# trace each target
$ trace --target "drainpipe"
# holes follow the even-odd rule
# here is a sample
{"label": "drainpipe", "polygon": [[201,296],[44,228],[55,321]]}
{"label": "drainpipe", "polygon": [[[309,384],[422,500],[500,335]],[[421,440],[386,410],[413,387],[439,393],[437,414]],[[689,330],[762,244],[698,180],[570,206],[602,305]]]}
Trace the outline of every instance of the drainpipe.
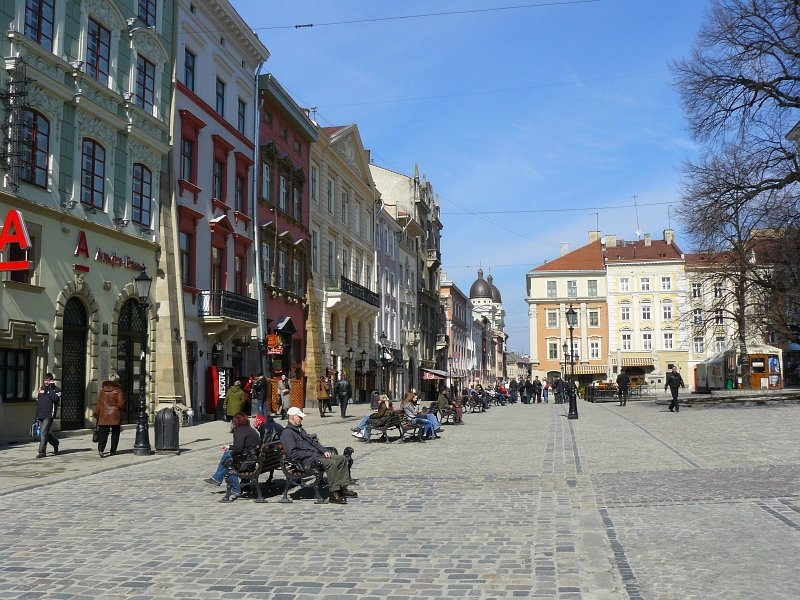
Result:
{"label": "drainpipe", "polygon": [[258,221],[257,206],[257,190],[258,174],[260,167],[260,118],[262,103],[259,93],[259,75],[265,61],[261,61],[254,75],[254,104],[256,108],[254,115],[255,144],[253,154],[253,172],[251,190],[251,213],[253,217],[254,233],[256,291],[258,307],[258,331],[259,373],[265,373],[264,354],[264,347],[261,345],[266,343],[266,336],[265,303],[261,264],[260,239],[260,225]]}

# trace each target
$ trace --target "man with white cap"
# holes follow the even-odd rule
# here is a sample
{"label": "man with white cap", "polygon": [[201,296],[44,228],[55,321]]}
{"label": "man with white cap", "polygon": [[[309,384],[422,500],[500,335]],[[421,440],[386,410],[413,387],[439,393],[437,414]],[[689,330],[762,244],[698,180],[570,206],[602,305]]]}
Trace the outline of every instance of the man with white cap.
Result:
{"label": "man with white cap", "polygon": [[307,416],[297,407],[292,407],[287,410],[288,423],[281,435],[280,439],[287,457],[304,465],[312,461],[319,461],[323,466],[329,482],[329,502],[336,504],[347,504],[346,498],[354,498],[358,496],[356,492],[348,490],[347,486],[350,481],[348,457],[334,454],[309,435],[302,426],[303,419]]}

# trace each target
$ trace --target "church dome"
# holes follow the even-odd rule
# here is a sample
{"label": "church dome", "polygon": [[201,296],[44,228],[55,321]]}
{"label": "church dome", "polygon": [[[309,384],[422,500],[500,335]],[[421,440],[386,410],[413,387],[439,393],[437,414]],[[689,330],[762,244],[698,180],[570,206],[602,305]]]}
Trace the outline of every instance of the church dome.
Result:
{"label": "church dome", "polygon": [[501,295],[497,287],[493,283],[493,278],[491,274],[487,278],[487,282],[490,288],[491,293],[491,297],[493,302],[500,303],[502,302]]}
{"label": "church dome", "polygon": [[469,295],[470,299],[485,298],[492,299],[492,291],[489,282],[483,279],[483,271],[480,267],[478,270],[478,277],[471,286]]}

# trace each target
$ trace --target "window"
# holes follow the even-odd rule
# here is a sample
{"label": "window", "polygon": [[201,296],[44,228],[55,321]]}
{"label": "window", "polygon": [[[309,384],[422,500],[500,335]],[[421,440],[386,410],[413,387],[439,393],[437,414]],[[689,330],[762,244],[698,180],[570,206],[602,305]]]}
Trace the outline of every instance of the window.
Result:
{"label": "window", "polygon": [[194,158],[194,142],[191,140],[186,138],[182,138],[181,143],[181,170],[180,175],[181,179],[190,182],[194,182],[194,174],[193,170]]}
{"label": "window", "polygon": [[718,307],[715,311],[715,315],[714,319],[715,325],[723,325],[724,323],[724,318],[723,309],[719,308]]}
{"label": "window", "polygon": [[547,328],[554,328],[558,327],[558,315],[557,311],[548,310],[546,314],[547,324]]}
{"label": "window", "polygon": [[588,297],[598,297],[598,284],[597,280],[587,280],[588,290]]}
{"label": "window", "polygon": [[699,298],[701,297],[702,289],[702,285],[699,283],[692,283],[691,286],[691,297],[694,298]]}
{"label": "window", "polygon": [[137,105],[148,113],[152,114],[154,105],[155,71],[155,65],[140,55],[137,59],[136,100]]}
{"label": "window", "polygon": [[213,163],[212,186],[212,197],[224,202],[224,176],[225,166],[223,162],[215,159]]}
{"label": "window", "polygon": [[330,214],[334,214],[334,185],[332,180],[328,178],[327,183],[327,209]]}
{"label": "window", "polygon": [[313,272],[319,272],[319,232],[315,230],[311,230],[311,247],[312,269]]}
{"label": "window", "polygon": [[350,273],[350,266],[349,253],[347,249],[342,249],[342,273],[345,277],[350,278],[351,274]]}
{"label": "window", "polygon": [[244,257],[235,254],[234,259],[234,292],[241,295],[246,295],[246,281],[244,269]]}
{"label": "window", "polygon": [[349,222],[349,191],[342,191],[342,209],[341,220],[343,224],[347,225]]}
{"label": "window", "polygon": [[674,348],[673,341],[673,333],[669,332],[665,332],[663,335],[664,343],[664,350],[671,350]]}
{"label": "window", "polygon": [[86,63],[86,73],[107,86],[109,79],[110,49],[110,31],[93,19],[89,19],[88,26]]}
{"label": "window", "polygon": [[272,170],[271,166],[267,163],[262,163],[262,174],[261,185],[262,183],[261,196],[266,200],[272,200],[271,190],[272,192]]}
{"label": "window", "polygon": [[293,193],[292,214],[293,218],[300,221],[302,216],[302,198],[301,189],[298,187],[293,187]]}
{"label": "window", "polygon": [[278,287],[282,289],[287,289],[286,284],[287,256],[285,250],[280,250],[279,253],[278,276]]}
{"label": "window", "polygon": [[302,148],[301,143],[297,140],[295,139],[293,143],[293,147],[296,153],[301,154],[302,154]]}
{"label": "window", "polygon": [[652,350],[652,333],[642,333],[642,350],[647,351]]}
{"label": "window", "polygon": [[661,290],[664,291],[670,291],[671,289],[671,277],[667,276],[663,276],[662,278],[661,276]]}
{"label": "window", "polygon": [[599,310],[588,310],[588,323],[589,327],[599,327],[600,323],[600,314]]}
{"label": "window", "polygon": [[672,307],[673,309],[672,303],[667,302],[662,305],[662,314],[663,320],[673,320],[673,312]]}
{"label": "window", "polygon": [[25,36],[33,40],[46,49],[53,51],[55,0],[26,0],[25,9],[25,23],[24,30]]}
{"label": "window", "polygon": [[567,296],[570,298],[577,298],[577,280],[567,280]]}
{"label": "window", "polygon": [[547,298],[557,298],[557,281],[547,281]]}
{"label": "window", "polygon": [[297,258],[292,258],[292,288],[294,292],[299,295],[301,294],[302,284],[300,276],[300,260]]}
{"label": "window", "polygon": [[548,358],[552,360],[559,360],[559,346],[558,342],[550,341],[548,343]]}
{"label": "window", "polygon": [[623,321],[629,321],[631,320],[630,311],[630,306],[628,305],[622,305],[620,308],[620,320]]}
{"label": "window", "polygon": [[49,162],[49,140],[50,134],[49,121],[41,114],[32,110],[24,110],[22,114],[23,143],[20,176],[23,181],[47,189]]}
{"label": "window", "polygon": [[640,280],[640,290],[644,292],[645,291],[650,291],[650,278],[648,277],[641,277]]}
{"label": "window", "polygon": [[262,243],[262,280],[268,284],[272,285],[271,275],[273,266],[272,263],[272,258],[271,247],[268,242]]}
{"label": "window", "polygon": [[104,205],[105,161],[105,151],[102,145],[92,139],[84,139],[82,147],[81,188],[81,203],[90,208],[103,210]]}
{"label": "window", "polygon": [[286,127],[282,126],[280,127],[279,128],[279,135],[281,139],[286,140],[288,139],[288,131]]}
{"label": "window", "polygon": [[694,352],[697,354],[702,354],[704,351],[704,341],[703,337],[694,337],[693,340]]}
{"label": "window", "polygon": [[718,299],[723,297],[723,284],[718,282],[719,283],[714,283],[713,288],[713,296]]}
{"label": "window", "polygon": [[620,292],[628,292],[630,291],[629,286],[629,278],[625,277],[621,277],[619,281]]}
{"label": "window", "polygon": [[14,270],[8,272],[8,280],[19,283],[30,284],[35,284],[36,282],[34,278],[37,267],[36,254],[41,251],[37,243],[41,236],[40,228],[36,226],[37,235],[33,235],[31,231],[33,227],[31,223],[27,223],[28,233],[32,246],[25,251],[16,244],[10,244],[6,247],[5,258],[9,261],[26,261],[30,263],[31,268],[23,270]]}
{"label": "window", "polygon": [[336,273],[335,268],[335,247],[333,241],[328,241],[328,258],[327,275],[330,277],[335,277]]}
{"label": "window", "polygon": [[223,279],[224,249],[222,248],[212,246],[211,251],[210,280],[210,289],[213,291],[218,291],[222,290],[224,280]]}
{"label": "window", "polygon": [[225,100],[225,88],[226,84],[220,78],[216,78],[215,95],[215,110],[219,115],[224,116]]}
{"label": "window", "polygon": [[715,351],[719,353],[719,352],[723,352],[725,349],[725,337],[723,336],[717,336],[715,339]]}
{"label": "window", "polygon": [[152,172],[142,164],[137,163],[133,165],[132,186],[132,221],[149,228],[151,221],[152,183]]}
{"label": "window", "polygon": [[138,0],[138,18],[148,26],[155,26],[156,22],[156,0]]}
{"label": "window", "polygon": [[318,203],[318,171],[316,166],[310,166],[310,182],[311,186],[310,190],[311,200]]}
{"label": "window", "polygon": [[600,341],[589,341],[589,347],[590,359],[600,359]]}
{"label": "window", "polygon": [[235,179],[235,187],[234,210],[241,213],[245,213],[245,177],[241,175],[237,175]]}
{"label": "window", "polygon": [[286,211],[288,203],[288,186],[286,177],[283,175],[279,175],[279,193],[278,206],[281,210]]}
{"label": "window", "polygon": [[31,381],[31,350],[26,350],[0,348],[0,396],[4,401],[15,400],[30,400],[32,394]]}
{"label": "window", "polygon": [[703,323],[703,310],[701,309],[694,309],[693,312],[693,323],[696,325],[702,325]]}
{"label": "window", "polygon": [[193,263],[191,259],[193,250],[193,234],[182,231],[179,234],[179,245],[181,272],[181,281],[183,285],[189,286],[193,286],[193,279],[191,267]]}
{"label": "window", "polygon": [[237,128],[240,133],[244,135],[246,132],[246,110],[247,104],[241,99],[239,99],[237,109]]}
{"label": "window", "polygon": [[622,350],[630,351],[632,348],[632,334],[628,333],[623,333],[621,336],[622,343],[621,346]]}
{"label": "window", "polygon": [[184,83],[190,90],[195,91],[195,69],[196,55],[187,49],[185,49],[184,58]]}
{"label": "window", "polygon": [[648,304],[643,304],[641,307],[641,316],[642,320],[646,320],[647,321],[651,320],[651,306]]}

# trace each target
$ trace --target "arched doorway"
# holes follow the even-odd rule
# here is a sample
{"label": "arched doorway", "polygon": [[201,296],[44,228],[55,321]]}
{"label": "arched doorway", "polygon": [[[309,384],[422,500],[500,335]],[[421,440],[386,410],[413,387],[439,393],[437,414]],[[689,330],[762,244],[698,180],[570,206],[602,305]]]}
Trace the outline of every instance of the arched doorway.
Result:
{"label": "arched doorway", "polygon": [[64,310],[63,325],[62,373],[61,430],[81,429],[85,427],[86,366],[88,329],[88,315],[83,303],[78,298],[74,297],[67,302]]}
{"label": "arched doorway", "polygon": [[126,408],[122,415],[124,423],[135,423],[138,408],[140,359],[141,353],[142,323],[140,307],[137,300],[131,299],[124,303],[120,311],[117,330],[117,371],[124,394]]}

